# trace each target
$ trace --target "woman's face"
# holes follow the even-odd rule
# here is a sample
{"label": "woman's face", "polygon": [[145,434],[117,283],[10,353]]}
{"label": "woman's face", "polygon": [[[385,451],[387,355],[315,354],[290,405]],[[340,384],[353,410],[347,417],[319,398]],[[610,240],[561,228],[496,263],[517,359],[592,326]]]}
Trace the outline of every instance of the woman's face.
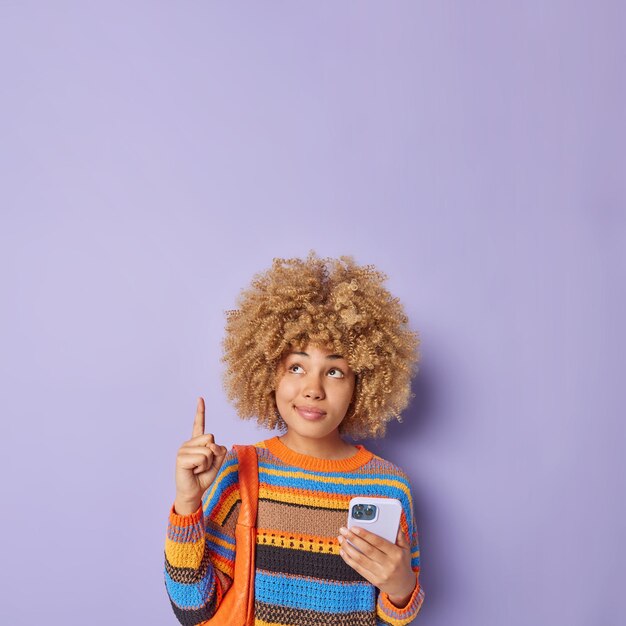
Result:
{"label": "woman's face", "polygon": [[276,404],[280,415],[290,430],[303,437],[321,439],[334,432],[344,418],[353,396],[355,385],[355,375],[344,358],[324,348],[309,345],[301,352],[290,352],[283,359],[280,366],[283,372],[276,386]]}

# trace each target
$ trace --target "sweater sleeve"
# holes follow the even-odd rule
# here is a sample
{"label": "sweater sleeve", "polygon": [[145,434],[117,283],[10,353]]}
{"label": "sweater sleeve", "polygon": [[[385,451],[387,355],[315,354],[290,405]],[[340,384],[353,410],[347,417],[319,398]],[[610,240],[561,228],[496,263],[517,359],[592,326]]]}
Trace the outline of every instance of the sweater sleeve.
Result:
{"label": "sweater sleeve", "polygon": [[411,493],[410,482],[404,474],[402,481],[406,487],[402,490],[403,494],[398,496],[403,505],[400,524],[401,528],[411,547],[411,567],[415,575],[415,587],[405,607],[397,607],[391,602],[387,593],[381,591],[378,595],[376,608],[377,616],[377,624],[381,625],[402,626],[411,623],[420,611],[425,595],[424,590],[420,583],[419,577],[420,573],[420,550],[418,533],[415,520],[413,501]]}
{"label": "sweater sleeve", "polygon": [[222,598],[232,583],[235,558],[235,528],[241,503],[238,482],[238,462],[236,452],[233,447],[227,454],[214,481],[203,495],[201,505],[194,513],[187,515],[176,515],[173,505],[170,510],[165,543],[165,585],[174,612],[179,622],[186,626],[193,626],[211,618],[219,606]]}

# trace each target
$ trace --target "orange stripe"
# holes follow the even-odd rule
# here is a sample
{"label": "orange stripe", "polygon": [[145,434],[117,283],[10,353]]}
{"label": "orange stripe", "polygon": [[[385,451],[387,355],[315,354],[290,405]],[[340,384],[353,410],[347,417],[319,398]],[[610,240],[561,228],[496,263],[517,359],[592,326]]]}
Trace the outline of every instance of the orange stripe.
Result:
{"label": "orange stripe", "polygon": [[230,576],[232,579],[234,568],[234,561],[231,561],[223,557],[223,556],[212,553],[211,558],[213,565]]}

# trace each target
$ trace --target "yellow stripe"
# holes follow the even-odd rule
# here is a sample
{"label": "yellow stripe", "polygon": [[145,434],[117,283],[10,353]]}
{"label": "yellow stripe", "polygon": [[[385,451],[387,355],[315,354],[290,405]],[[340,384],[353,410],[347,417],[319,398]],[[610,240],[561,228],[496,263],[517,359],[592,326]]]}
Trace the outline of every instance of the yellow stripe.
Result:
{"label": "yellow stripe", "polygon": [[198,568],[201,562],[204,550],[204,539],[196,542],[183,544],[172,541],[166,537],[165,552],[168,562],[175,567],[185,567],[194,569]]}
{"label": "yellow stripe", "polygon": [[392,626],[406,626],[414,620],[415,616],[414,614],[411,618],[396,619],[389,616],[385,614],[383,620]]}

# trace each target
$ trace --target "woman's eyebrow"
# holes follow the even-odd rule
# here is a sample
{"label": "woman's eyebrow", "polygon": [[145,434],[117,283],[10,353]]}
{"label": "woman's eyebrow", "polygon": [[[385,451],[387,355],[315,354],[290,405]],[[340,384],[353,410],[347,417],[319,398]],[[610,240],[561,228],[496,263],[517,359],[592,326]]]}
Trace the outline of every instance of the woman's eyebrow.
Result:
{"label": "woman's eyebrow", "polygon": [[[342,359],[345,358],[341,355],[335,354],[331,354],[333,355],[327,355],[327,359]],[[292,352],[289,354],[295,355],[304,356],[308,357],[309,355],[305,352]]]}

